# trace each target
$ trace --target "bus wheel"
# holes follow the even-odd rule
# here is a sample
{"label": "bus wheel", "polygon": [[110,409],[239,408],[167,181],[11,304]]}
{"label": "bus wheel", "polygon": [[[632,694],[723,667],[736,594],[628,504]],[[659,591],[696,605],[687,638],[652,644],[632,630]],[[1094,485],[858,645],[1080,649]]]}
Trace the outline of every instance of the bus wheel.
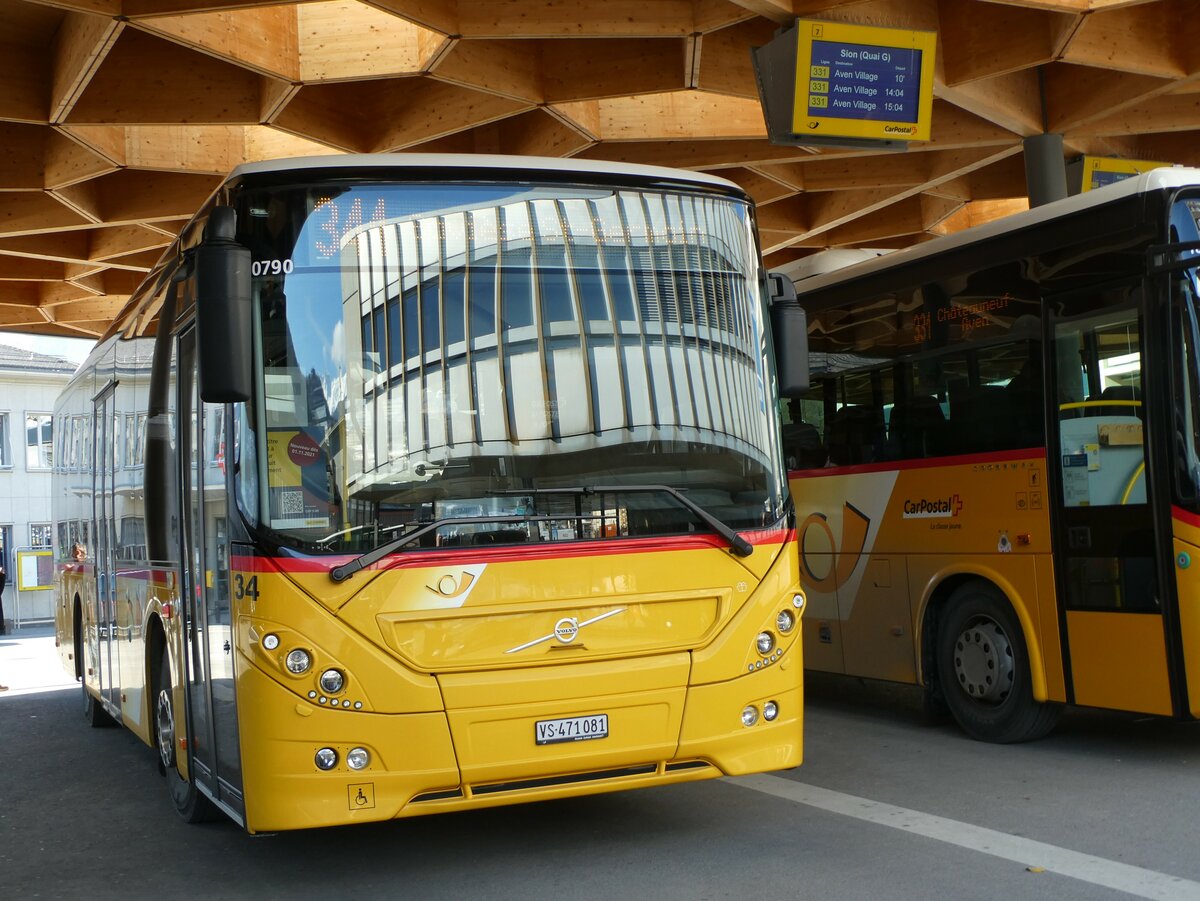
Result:
{"label": "bus wheel", "polygon": [[155,706],[154,715],[155,736],[159,771],[165,775],[172,800],[178,813],[188,823],[208,822],[218,818],[220,813],[213,803],[197,789],[194,783],[183,778],[177,768],[175,724],[176,714],[168,652],[163,648],[154,689]]}
{"label": "bus wheel", "polygon": [[1029,741],[1043,736],[1055,725],[1059,711],[1058,705],[1037,702],[1033,699],[1028,655],[1019,622],[1003,595],[991,584],[978,581],[959,586],[949,598],[941,616],[937,639],[938,677],[945,701],[955,719],[967,734],[978,740],[1001,743]]}

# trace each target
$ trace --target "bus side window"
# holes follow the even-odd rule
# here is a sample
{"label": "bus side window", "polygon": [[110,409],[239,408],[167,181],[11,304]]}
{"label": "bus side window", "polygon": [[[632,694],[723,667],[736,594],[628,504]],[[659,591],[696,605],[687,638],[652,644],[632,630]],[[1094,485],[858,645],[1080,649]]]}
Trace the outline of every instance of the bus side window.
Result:
{"label": "bus side window", "polygon": [[790,469],[807,469],[823,467],[827,463],[828,454],[821,436],[819,425],[823,419],[823,403],[820,399],[794,398],[787,402],[782,429],[782,440],[786,465]]}
{"label": "bus side window", "polygon": [[831,462],[835,465],[851,465],[874,462],[880,458],[878,436],[882,433],[884,425],[881,410],[865,405],[847,405],[838,409],[830,423],[829,432],[829,452]]}
{"label": "bus side window", "polygon": [[889,418],[889,448],[892,456],[897,459],[907,459],[940,456],[945,453],[947,431],[945,416],[935,395],[919,395],[894,405]]}

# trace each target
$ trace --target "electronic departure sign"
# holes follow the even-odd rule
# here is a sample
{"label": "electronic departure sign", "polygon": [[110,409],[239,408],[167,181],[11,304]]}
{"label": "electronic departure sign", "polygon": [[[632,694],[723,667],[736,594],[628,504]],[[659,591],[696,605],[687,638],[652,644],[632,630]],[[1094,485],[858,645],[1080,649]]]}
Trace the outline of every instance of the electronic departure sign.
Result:
{"label": "electronic departure sign", "polygon": [[770,138],[774,143],[801,144],[836,144],[854,146],[903,148],[908,142],[930,140],[936,33],[803,19],[768,45],[753,52]]}
{"label": "electronic departure sign", "polygon": [[1088,156],[1083,156],[1082,162],[1081,191],[1087,191],[1108,185],[1156,168],[1169,167],[1171,163],[1142,160],[1137,160]]}

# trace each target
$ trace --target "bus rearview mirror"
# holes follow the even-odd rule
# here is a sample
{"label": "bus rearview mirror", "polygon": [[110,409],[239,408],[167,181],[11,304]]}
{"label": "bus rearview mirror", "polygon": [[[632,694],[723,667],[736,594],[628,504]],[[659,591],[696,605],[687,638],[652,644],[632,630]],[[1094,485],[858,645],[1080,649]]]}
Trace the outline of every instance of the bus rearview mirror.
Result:
{"label": "bus rearview mirror", "polygon": [[202,241],[195,251],[195,282],[200,396],[205,403],[234,403],[248,401],[252,392],[251,285],[251,251],[235,241],[236,215],[232,207],[218,206],[211,211]]}
{"label": "bus rearview mirror", "polygon": [[797,300],[795,289],[791,279],[782,273],[772,271],[766,275],[771,301],[770,308],[779,393],[782,397],[796,397],[807,391],[810,385],[807,321],[806,313]]}

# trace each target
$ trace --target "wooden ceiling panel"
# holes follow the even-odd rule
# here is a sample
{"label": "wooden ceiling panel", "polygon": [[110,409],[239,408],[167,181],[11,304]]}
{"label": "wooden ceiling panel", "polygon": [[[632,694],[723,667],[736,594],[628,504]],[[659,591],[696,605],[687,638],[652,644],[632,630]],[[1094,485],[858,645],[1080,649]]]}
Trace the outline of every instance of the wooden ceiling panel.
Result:
{"label": "wooden ceiling panel", "polygon": [[512,99],[536,103],[544,100],[543,71],[540,43],[535,41],[513,40],[458,40],[438,59],[432,70],[432,75],[437,79],[497,94]]}
{"label": "wooden ceiling panel", "polygon": [[1156,3],[1134,8],[1117,8],[1092,14],[1084,18],[1062,56],[1063,61],[1096,67],[1164,78],[1177,78],[1189,74],[1186,54],[1176,39],[1176,22],[1180,20],[1174,3]]}
{"label": "wooden ceiling panel", "polygon": [[[765,129],[761,109],[757,101],[698,91],[679,91],[657,94],[615,98],[599,101],[599,137],[606,141],[676,140],[694,138],[698,131],[708,138],[765,137]],[[559,104],[559,108],[569,108],[573,104]]]}
{"label": "wooden ceiling panel", "polygon": [[697,85],[701,90],[757,99],[757,89],[756,80],[748,47],[762,46],[771,40],[776,29],[774,22],[760,18],[702,36],[698,45],[699,61]]}
{"label": "wooden ceiling panel", "polygon": [[399,80],[369,83],[380,87],[371,102],[374,112],[369,148],[373,153],[399,150],[433,139],[502,119],[532,109],[533,103],[511,99],[433,80]]}
{"label": "wooden ceiling panel", "polygon": [[[763,246],[772,265],[829,247],[907,246],[1012,212],[1027,202],[1021,139],[1050,130],[1063,134],[1067,157],[1087,153],[1200,165],[1200,23],[1191,0],[246,0],[0,0],[0,325],[57,334],[102,332],[189,217],[230,169],[245,161],[329,153],[398,150],[563,156],[683,167],[726,175],[758,202]],[[750,53],[796,16],[939,32],[932,137],[900,154],[842,147],[775,146],[767,142]]]}
{"label": "wooden ceiling panel", "polygon": [[332,0],[295,6],[299,40],[299,80],[309,83],[322,81],[378,78],[417,73],[426,68],[443,40],[443,36],[421,26],[354,0]]}
{"label": "wooden ceiling panel", "polygon": [[136,21],[139,29],[221,59],[236,63],[259,72],[294,81],[300,80],[301,69],[297,20],[301,6],[283,6],[144,18]]}
{"label": "wooden ceiling panel", "polygon": [[64,120],[73,124],[199,124],[257,123],[259,116],[259,77],[243,68],[134,29],[125,29]]}
{"label": "wooden ceiling panel", "polygon": [[45,188],[53,190],[93,178],[114,171],[118,168],[112,161],[63,133],[55,130],[46,130],[43,179]]}
{"label": "wooden ceiling panel", "polygon": [[780,181],[761,171],[748,168],[730,168],[711,173],[735,182],[761,207],[784,198],[795,196],[797,189]]}
{"label": "wooden ceiling panel", "polygon": [[685,63],[685,40],[678,38],[663,39],[593,39],[542,42],[542,67],[544,74],[545,98],[548,103],[594,99],[615,98],[685,89],[688,75]]}
{"label": "wooden ceiling panel", "polygon": [[40,192],[0,192],[0,235],[42,234],[82,227],[90,227],[93,223],[83,216],[59,202],[51,194]]}
{"label": "wooden ceiling panel", "polygon": [[694,0],[606,0],[586,4],[577,0],[457,0],[459,34],[469,37],[523,38],[643,37],[687,36],[695,29]]}
{"label": "wooden ceiling panel", "polygon": [[1025,8],[983,4],[965,0],[939,0],[939,29],[938,64],[944,83],[953,86],[1033,67],[1052,61],[1078,25],[1080,17]]}

